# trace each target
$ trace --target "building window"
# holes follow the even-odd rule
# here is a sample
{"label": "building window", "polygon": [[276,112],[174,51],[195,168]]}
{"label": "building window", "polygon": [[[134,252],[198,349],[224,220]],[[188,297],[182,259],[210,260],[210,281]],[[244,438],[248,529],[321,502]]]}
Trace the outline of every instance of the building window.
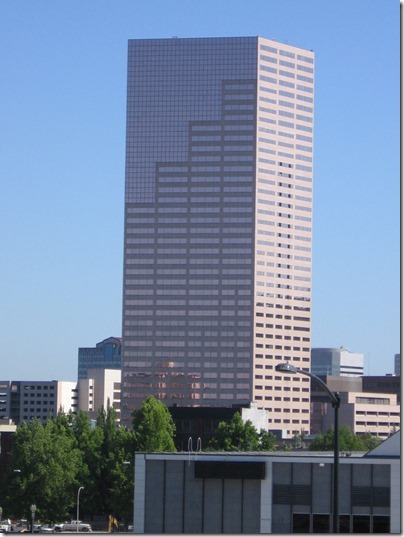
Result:
{"label": "building window", "polygon": [[[390,516],[376,515],[371,517],[368,515],[353,515],[341,514],[339,517],[339,533],[390,533]],[[313,514],[293,513],[293,524],[292,533],[330,533],[332,517],[328,514]],[[371,529],[372,522],[372,531]]]}
{"label": "building window", "polygon": [[390,533],[390,517],[386,516],[380,516],[377,515],[373,516],[373,526],[372,533],[383,533],[387,534]]}
{"label": "building window", "polygon": [[310,515],[308,514],[294,513],[293,516],[293,524],[292,533],[310,533]]}
{"label": "building window", "polygon": [[312,532],[315,533],[329,533],[330,529],[330,515],[326,514],[313,514],[313,528]]}
{"label": "building window", "polygon": [[339,518],[339,532],[342,533],[350,533],[350,515],[340,515]]}
{"label": "building window", "polygon": [[353,515],[352,520],[352,532],[355,533],[370,533],[370,516],[366,515]]}

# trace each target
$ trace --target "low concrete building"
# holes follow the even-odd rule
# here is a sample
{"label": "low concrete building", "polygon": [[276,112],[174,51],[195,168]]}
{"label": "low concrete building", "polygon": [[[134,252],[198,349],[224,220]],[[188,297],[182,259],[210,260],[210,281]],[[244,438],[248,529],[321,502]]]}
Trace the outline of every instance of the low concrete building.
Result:
{"label": "low concrete building", "polygon": [[[135,458],[134,517],[134,533],[162,534],[201,533],[330,533],[332,525],[332,498],[333,454],[323,452],[280,453],[137,453]],[[340,531],[346,533],[400,533],[400,434],[396,433],[372,452],[341,458],[339,475]]]}

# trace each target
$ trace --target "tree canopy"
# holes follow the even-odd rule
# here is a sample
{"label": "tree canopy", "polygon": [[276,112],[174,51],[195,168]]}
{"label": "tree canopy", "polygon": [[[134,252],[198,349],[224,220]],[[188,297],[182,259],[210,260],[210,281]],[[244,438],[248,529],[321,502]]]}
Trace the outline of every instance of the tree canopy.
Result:
{"label": "tree canopy", "polygon": [[274,434],[262,429],[259,434],[250,420],[243,422],[241,414],[237,411],[229,422],[220,422],[216,433],[209,444],[209,448],[221,451],[274,451],[276,438]]}
{"label": "tree canopy", "polygon": [[161,451],[170,452],[176,451],[174,442],[175,426],[171,414],[165,405],[150,395],[143,403],[140,409],[132,413],[136,451],[163,452]]}
{"label": "tree canopy", "polygon": [[77,478],[81,464],[81,454],[71,430],[67,427],[68,423],[64,416],[60,415],[54,420],[48,420],[44,426],[40,420],[32,420],[29,424],[23,423],[17,428],[13,445],[12,454],[14,469],[9,476],[8,496],[6,500],[6,505],[12,514],[18,514],[23,518],[31,519],[30,505],[34,504],[38,507],[36,516],[45,521],[53,521],[65,518],[75,502],[74,492],[78,484]]}
{"label": "tree canopy", "polygon": [[55,420],[48,419],[44,425],[38,420],[32,420],[28,424],[24,422],[17,427],[12,449],[12,463],[1,499],[4,513],[11,517],[31,519],[30,504],[36,504],[36,519],[42,522],[59,522],[75,516],[77,492],[80,486],[85,487],[80,497],[80,512],[82,516],[92,518],[93,515],[103,515],[106,519],[109,515],[128,522],[132,519],[134,474],[133,462],[135,447],[134,432],[120,426],[117,421],[115,410],[108,406],[106,410],[101,410],[95,424],[86,413],[80,412],[76,415],[59,413]]}
{"label": "tree canopy", "polygon": [[[370,433],[360,434],[352,433],[348,426],[344,426],[339,429],[339,449],[342,451],[367,451],[374,448],[380,443],[380,439],[371,435]],[[332,451],[334,448],[334,430],[331,426],[325,434],[321,433],[314,439],[310,446],[310,450],[327,451]]]}
{"label": "tree canopy", "polygon": [[44,425],[39,419],[20,424],[17,428],[12,449],[12,459],[13,469],[9,468],[5,490],[0,492],[0,498],[5,514],[10,517],[31,518],[30,505],[37,505],[36,520],[43,522],[58,522],[75,516],[78,487],[84,487],[80,500],[80,514],[91,519],[95,514],[129,522],[133,516],[134,451],[175,451],[174,441],[175,427],[168,409],[160,402],[150,396],[133,416],[134,431],[119,425],[116,412],[109,404],[106,409],[101,409],[96,420],[91,420],[87,414],[80,411],[76,415],[60,413],[53,419],[48,419]]}

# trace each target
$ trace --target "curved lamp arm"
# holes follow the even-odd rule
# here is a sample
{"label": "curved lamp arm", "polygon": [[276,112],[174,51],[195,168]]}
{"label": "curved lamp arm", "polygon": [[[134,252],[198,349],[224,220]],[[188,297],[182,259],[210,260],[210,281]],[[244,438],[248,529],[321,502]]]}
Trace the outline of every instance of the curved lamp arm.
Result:
{"label": "curved lamp arm", "polygon": [[334,408],[336,407],[339,408],[340,404],[340,396],[338,392],[332,392],[329,388],[320,378],[313,374],[308,371],[303,370],[297,368],[288,362],[279,364],[275,367],[276,371],[293,374],[297,373],[308,376],[311,378],[325,390]]}

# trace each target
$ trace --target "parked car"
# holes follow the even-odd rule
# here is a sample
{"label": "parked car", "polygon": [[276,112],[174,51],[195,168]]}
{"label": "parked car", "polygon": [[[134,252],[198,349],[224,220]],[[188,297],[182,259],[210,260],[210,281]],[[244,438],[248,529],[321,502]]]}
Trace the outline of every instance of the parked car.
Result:
{"label": "parked car", "polygon": [[92,530],[91,525],[78,521],[73,520],[69,523],[57,524],[54,528],[55,532],[64,532],[62,531],[71,532],[91,532]]}
{"label": "parked car", "polygon": [[43,534],[47,534],[52,533],[52,535],[55,531],[53,526],[45,525],[41,525],[39,532],[39,533]]}
{"label": "parked car", "polygon": [[18,521],[11,524],[10,527],[10,531],[16,533],[24,533],[29,531],[27,522],[24,518],[23,520]]}
{"label": "parked car", "polygon": [[0,533],[6,533],[11,531],[11,521],[8,519],[3,519],[0,523]]}

